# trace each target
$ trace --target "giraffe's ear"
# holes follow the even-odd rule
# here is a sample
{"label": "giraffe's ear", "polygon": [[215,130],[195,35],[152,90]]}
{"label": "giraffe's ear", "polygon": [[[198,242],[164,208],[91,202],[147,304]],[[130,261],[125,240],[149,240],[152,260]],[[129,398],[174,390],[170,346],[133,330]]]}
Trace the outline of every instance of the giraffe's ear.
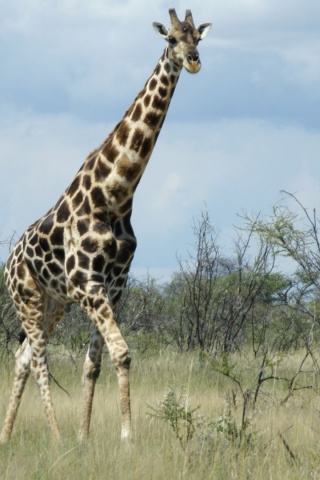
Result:
{"label": "giraffe's ear", "polygon": [[197,29],[200,34],[200,38],[202,39],[206,36],[210,29],[211,29],[212,25],[211,23],[202,23],[204,24],[200,24]]}
{"label": "giraffe's ear", "polygon": [[167,40],[168,31],[166,27],[162,24],[158,22],[153,22],[153,26],[155,30],[160,36],[166,40]]}

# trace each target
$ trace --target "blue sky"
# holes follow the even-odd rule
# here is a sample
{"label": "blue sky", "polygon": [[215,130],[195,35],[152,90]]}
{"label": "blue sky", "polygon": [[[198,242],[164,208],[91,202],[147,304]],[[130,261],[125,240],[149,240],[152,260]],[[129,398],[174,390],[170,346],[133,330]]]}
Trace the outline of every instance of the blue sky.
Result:
{"label": "blue sky", "polygon": [[[152,22],[157,21],[169,25],[168,8],[174,7],[181,18],[188,7],[192,10],[195,23],[212,22],[213,28],[199,47],[203,69],[196,75],[182,73],[165,123],[147,169],[137,191],[134,203],[133,224],[138,240],[138,248],[132,268],[136,275],[150,273],[157,278],[167,278],[177,266],[176,254],[185,256],[193,240],[191,226],[206,205],[212,222],[220,232],[220,243],[228,255],[235,236],[234,225],[242,225],[238,215],[243,211],[269,213],[273,204],[279,201],[281,189],[295,193],[306,207],[320,209],[320,0],[223,0],[176,1],[112,0],[12,0],[8,2],[0,0],[0,147],[1,169],[0,200],[0,243],[15,231],[19,237],[25,228],[49,209],[68,185],[89,152],[99,145],[122,116],[153,70],[164,47],[164,41],[153,31]],[[6,261],[8,246],[0,248],[0,260]]]}

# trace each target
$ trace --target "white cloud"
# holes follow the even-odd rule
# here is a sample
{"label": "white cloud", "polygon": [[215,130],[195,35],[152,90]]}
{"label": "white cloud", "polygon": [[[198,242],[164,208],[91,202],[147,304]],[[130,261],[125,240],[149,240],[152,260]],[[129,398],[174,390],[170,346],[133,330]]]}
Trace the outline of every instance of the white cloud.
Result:
{"label": "white cloud", "polygon": [[289,45],[287,44],[285,48],[281,48],[281,54],[287,63],[291,73],[294,75],[290,80],[292,82],[304,83],[308,84],[317,83],[317,88],[320,80],[320,40],[319,35],[313,34],[315,35],[309,35],[309,38],[302,38],[300,42],[297,38]]}
{"label": "white cloud", "polygon": [[266,30],[281,31],[289,31],[295,29],[304,30],[308,30],[310,25],[313,27],[319,26],[320,20],[320,6],[318,0],[307,0],[304,2],[297,0],[284,0],[278,2],[267,0],[244,0],[240,2],[237,0],[226,0],[217,5],[212,10],[212,5],[207,4],[208,9],[213,11],[217,28],[221,25],[228,30],[228,34],[236,33],[243,32],[243,36],[247,36],[256,35],[259,31],[262,35]]}
{"label": "white cloud", "polygon": [[[140,244],[144,244],[143,251],[158,243],[158,257],[165,256],[168,243],[172,245],[171,257],[178,250],[185,248],[186,238],[190,242],[192,217],[197,216],[206,204],[213,220],[218,228],[226,229],[237,222],[237,214],[244,209],[256,212],[267,211],[278,199],[280,189],[284,189],[297,194],[308,208],[318,207],[320,195],[320,165],[318,161],[318,153],[320,149],[320,134],[297,127],[277,127],[266,122],[244,121],[231,121],[181,124],[170,122],[165,124],[150,162],[138,188],[134,204],[134,226]],[[9,236],[13,229],[21,234],[27,226],[51,207],[72,179],[89,151],[101,143],[111,129],[113,125],[89,124],[67,116],[13,116],[10,123],[8,115],[0,120],[0,142],[2,149],[2,177],[3,187],[0,192],[1,238]]]}
{"label": "white cloud", "polygon": [[[280,190],[284,189],[297,192],[299,184],[301,189],[307,189],[307,180],[312,172],[314,178],[312,192],[309,188],[308,205],[318,206],[320,201],[320,167],[317,156],[320,145],[320,134],[310,132],[297,127],[276,127],[265,122],[243,121],[239,120],[185,125],[175,124],[165,125],[164,130],[136,195],[134,217],[140,236],[145,237],[149,235],[174,238],[176,234],[189,228],[192,217],[198,215],[205,203],[212,214],[212,221],[219,227],[226,228],[237,220],[236,215],[244,209],[255,211],[265,211],[278,200]],[[299,181],[306,174],[305,181]],[[161,211],[159,204],[164,207]]]}
{"label": "white cloud", "polygon": [[71,116],[61,115],[46,115],[22,114],[8,111],[0,117],[1,173],[2,187],[0,191],[0,213],[2,233],[14,230],[21,234],[28,225],[46,212],[58,199],[61,194],[68,185],[81,165],[88,153],[100,143],[110,130],[110,126],[106,127],[101,124],[86,124]]}
{"label": "white cloud", "polygon": [[[220,55],[213,60],[219,62],[219,67],[223,67],[225,59],[232,52],[244,53],[247,57],[251,55],[256,62],[257,66],[255,70],[251,72],[252,79],[263,84],[266,70],[263,66],[263,59],[267,56],[269,63],[269,68],[273,69],[278,66],[275,62],[277,56],[282,63],[282,71],[275,73],[282,77],[284,82],[308,89],[313,84],[312,96],[320,94],[318,86],[320,75],[320,42],[319,38],[320,20],[320,3],[316,0],[309,0],[302,2],[295,0],[284,0],[280,2],[272,2],[268,0],[250,1],[227,0],[217,8],[213,33],[207,42],[215,50],[225,52],[225,57]],[[270,63],[270,55],[275,58]],[[257,53],[261,58],[256,58]],[[265,79],[270,82],[270,78]]]}

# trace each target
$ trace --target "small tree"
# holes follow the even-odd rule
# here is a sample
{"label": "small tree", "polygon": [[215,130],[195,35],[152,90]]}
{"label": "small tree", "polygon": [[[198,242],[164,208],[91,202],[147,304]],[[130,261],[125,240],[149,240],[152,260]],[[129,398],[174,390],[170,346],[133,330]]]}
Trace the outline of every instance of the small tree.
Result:
{"label": "small tree", "polygon": [[298,213],[294,212],[284,203],[274,206],[272,215],[266,218],[254,219],[248,215],[244,217],[247,222],[248,228],[254,230],[263,240],[268,242],[274,246],[276,254],[288,257],[294,261],[298,268],[298,273],[302,284],[307,288],[313,286],[320,290],[320,251],[319,220],[316,215],[316,211],[314,208],[311,215],[294,194],[284,192],[285,198],[294,202],[294,205],[298,206]]}
{"label": "small tree", "polygon": [[194,224],[195,243],[193,252],[189,253],[189,258],[185,261],[179,260],[180,269],[166,289],[168,312],[167,326],[179,348],[187,350],[197,348],[220,352],[227,352],[237,347],[238,343],[242,341],[246,332],[246,326],[249,322],[254,309],[264,296],[272,295],[270,277],[274,264],[274,258],[272,254],[272,247],[268,242],[262,241],[255,245],[256,253],[252,259],[249,252],[253,247],[253,230],[244,232],[238,231],[238,238],[235,245],[236,251],[233,258],[227,258],[222,254],[218,241],[218,236],[209,219],[208,213],[204,211],[198,223]]}
{"label": "small tree", "polygon": [[[249,228],[258,234],[262,241],[266,241],[273,245],[275,255],[288,258],[296,268],[295,273],[290,276],[290,281],[284,291],[288,316],[294,319],[294,328],[299,339],[303,339],[304,343],[308,342],[310,325],[318,326],[319,320],[320,269],[320,250],[319,221],[314,208],[311,214],[302,204],[294,194],[283,192],[285,196],[281,203],[273,207],[272,216],[261,218],[253,218],[248,215],[244,216]],[[298,212],[292,211],[288,205],[289,200],[293,206],[298,208]]]}

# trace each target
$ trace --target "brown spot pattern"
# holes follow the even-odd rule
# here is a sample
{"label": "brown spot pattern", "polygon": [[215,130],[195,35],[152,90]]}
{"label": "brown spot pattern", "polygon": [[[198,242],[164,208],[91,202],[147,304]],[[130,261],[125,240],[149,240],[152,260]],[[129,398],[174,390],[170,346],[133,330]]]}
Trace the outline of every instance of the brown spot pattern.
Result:
{"label": "brown spot pattern", "polygon": [[144,135],[141,129],[139,129],[139,128],[135,130],[132,136],[131,144],[130,145],[130,149],[135,151],[138,152],[141,146],[144,136]]}
{"label": "brown spot pattern", "polygon": [[[119,142],[119,144],[123,146],[126,145],[127,139],[129,135],[130,131],[130,127],[127,121],[125,120],[123,120],[120,125],[117,131],[116,137]],[[107,154],[108,159],[109,159],[109,155]]]}
{"label": "brown spot pattern", "polygon": [[[127,157],[127,159],[123,159],[117,166],[117,171],[120,176],[124,177],[127,181],[131,181],[134,180],[141,170],[141,166],[139,163],[135,163],[131,162]],[[139,142],[139,149],[141,145],[140,139]]]}
{"label": "brown spot pattern", "polygon": [[142,114],[142,107],[140,103],[137,103],[137,104],[135,108],[131,117],[132,121],[134,121],[135,122],[139,120]]}

